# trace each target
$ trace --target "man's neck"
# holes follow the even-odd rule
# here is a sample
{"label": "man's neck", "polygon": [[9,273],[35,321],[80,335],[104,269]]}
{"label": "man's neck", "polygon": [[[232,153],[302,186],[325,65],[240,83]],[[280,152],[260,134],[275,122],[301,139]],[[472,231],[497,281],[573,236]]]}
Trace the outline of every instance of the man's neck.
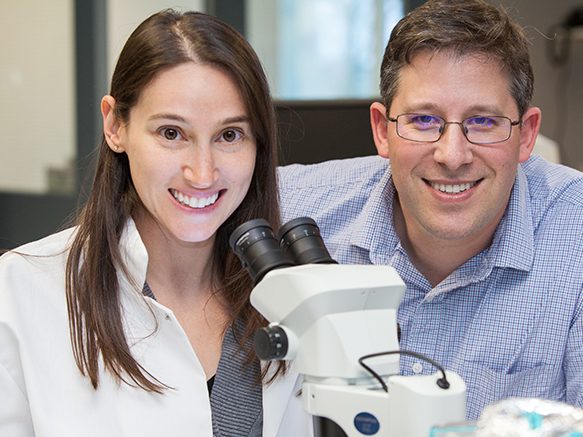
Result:
{"label": "man's neck", "polygon": [[407,225],[398,201],[395,199],[393,218],[395,230],[410,260],[415,267],[428,281],[434,288],[460,266],[490,245],[491,239],[483,241],[475,239],[447,240],[440,239],[422,230]]}

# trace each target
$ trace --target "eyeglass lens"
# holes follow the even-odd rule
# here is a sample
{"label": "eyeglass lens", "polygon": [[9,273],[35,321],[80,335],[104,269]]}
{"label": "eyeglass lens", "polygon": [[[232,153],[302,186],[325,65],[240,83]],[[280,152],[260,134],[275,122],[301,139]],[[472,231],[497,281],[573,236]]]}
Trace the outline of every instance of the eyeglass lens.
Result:
{"label": "eyeglass lens", "polygon": [[477,116],[469,117],[461,122],[447,122],[442,118],[434,115],[418,114],[401,114],[396,118],[397,130],[397,134],[403,138],[408,140],[420,142],[435,142],[439,140],[447,124],[455,124],[459,125],[469,142],[480,144],[488,144],[506,141],[510,136],[512,127],[512,123],[509,118],[502,116]]}

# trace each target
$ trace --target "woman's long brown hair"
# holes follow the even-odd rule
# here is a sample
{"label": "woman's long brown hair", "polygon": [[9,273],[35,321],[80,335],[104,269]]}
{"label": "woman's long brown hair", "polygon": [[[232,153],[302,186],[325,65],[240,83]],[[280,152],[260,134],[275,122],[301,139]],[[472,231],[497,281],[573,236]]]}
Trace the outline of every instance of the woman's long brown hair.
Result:
{"label": "woman's long brown hair", "polygon": [[[221,286],[220,292],[231,307],[231,323],[237,320],[243,322],[245,329],[240,341],[249,359],[253,358],[253,351],[244,346],[249,336],[266,322],[248,302],[253,283],[229,247],[228,236],[240,224],[255,218],[266,218],[276,230],[279,226],[279,211],[275,169],[277,156],[277,138],[275,114],[264,72],[256,55],[247,42],[231,27],[208,15],[192,12],[182,13],[167,9],[148,18],[132,33],[121,53],[113,75],[110,93],[116,100],[115,115],[122,122],[128,122],[131,108],[137,103],[141,93],[157,74],[179,64],[193,62],[212,65],[223,70],[234,80],[246,105],[257,147],[256,163],[249,191],[240,206],[218,230],[214,250],[213,281]],[[75,359],[80,371],[90,379],[96,389],[99,383],[99,361],[116,379],[149,391],[162,392],[166,386],[138,363],[132,355],[123,328],[118,272],[128,274],[120,254],[119,241],[127,220],[141,203],[132,184],[127,155],[113,153],[102,138],[98,156],[95,179],[87,201],[79,216],[78,227],[68,258],[66,270],[66,292],[72,345]],[[274,375],[285,372],[285,365],[280,363]]]}

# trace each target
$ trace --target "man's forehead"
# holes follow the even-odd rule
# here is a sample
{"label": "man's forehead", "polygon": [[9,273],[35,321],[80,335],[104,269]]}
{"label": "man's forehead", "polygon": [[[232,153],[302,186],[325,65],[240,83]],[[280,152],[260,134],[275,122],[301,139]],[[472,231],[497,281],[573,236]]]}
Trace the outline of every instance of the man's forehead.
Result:
{"label": "man's forehead", "polygon": [[451,105],[459,105],[461,101],[465,107],[464,112],[487,113],[496,113],[515,104],[511,89],[510,79],[501,62],[495,58],[483,53],[472,53],[464,54],[451,50],[433,51],[425,50],[417,53],[411,59],[400,71],[393,103],[398,100],[400,106],[399,110],[432,111],[444,112]]}

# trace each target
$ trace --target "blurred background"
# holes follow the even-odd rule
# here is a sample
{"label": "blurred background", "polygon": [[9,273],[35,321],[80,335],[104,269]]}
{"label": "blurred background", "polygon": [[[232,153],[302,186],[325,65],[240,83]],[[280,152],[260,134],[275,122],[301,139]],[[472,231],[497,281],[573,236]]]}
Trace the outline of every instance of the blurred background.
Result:
{"label": "blurred background", "polygon": [[[392,27],[409,10],[421,4],[422,0],[53,0],[4,0],[0,22],[0,156],[0,248],[11,248],[64,227],[82,201],[93,174],[92,154],[101,137],[99,102],[108,89],[110,76],[122,46],[132,30],[150,14],[167,7],[211,13],[230,23],[246,36],[258,53],[266,70],[277,107],[281,141],[280,163],[306,163],[375,153],[369,126],[368,105],[378,97],[379,65]],[[525,27],[531,42],[531,59],[535,74],[535,104],[543,109],[542,135],[534,151],[552,160],[583,170],[583,147],[578,128],[583,122],[583,0],[490,0],[503,4]]]}

